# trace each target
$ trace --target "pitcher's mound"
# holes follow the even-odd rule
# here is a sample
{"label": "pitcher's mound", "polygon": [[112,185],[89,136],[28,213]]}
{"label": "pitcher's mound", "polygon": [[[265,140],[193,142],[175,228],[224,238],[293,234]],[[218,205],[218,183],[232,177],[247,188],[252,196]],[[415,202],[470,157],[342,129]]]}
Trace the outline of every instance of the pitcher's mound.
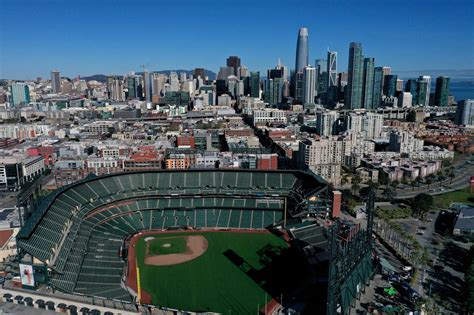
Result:
{"label": "pitcher's mound", "polygon": [[[190,261],[200,256],[207,250],[208,246],[207,240],[204,236],[200,235],[191,235],[182,237],[186,240],[186,251],[181,253],[161,255],[149,255],[149,242],[147,242],[146,251],[146,255],[144,260],[145,264],[149,265],[160,266],[166,266],[171,265],[178,264]],[[162,245],[162,247],[167,248],[171,247],[171,244],[167,243]]]}

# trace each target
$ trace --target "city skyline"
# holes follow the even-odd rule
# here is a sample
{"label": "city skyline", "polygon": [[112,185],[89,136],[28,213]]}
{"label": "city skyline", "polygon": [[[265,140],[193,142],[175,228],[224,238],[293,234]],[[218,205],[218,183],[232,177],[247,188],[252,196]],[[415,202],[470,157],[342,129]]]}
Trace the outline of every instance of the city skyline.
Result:
{"label": "city skyline", "polygon": [[[148,70],[205,68],[216,72],[228,56],[237,55],[249,69],[263,73],[276,65],[278,58],[291,69],[295,58],[295,37],[299,28],[306,27],[309,33],[309,63],[316,59],[325,57],[328,49],[338,53],[338,71],[347,71],[348,49],[350,41],[361,42],[367,55],[375,57],[376,65],[390,65],[394,72],[429,69],[472,69],[473,33],[467,22],[472,19],[471,1],[458,2],[454,7],[438,1],[428,10],[418,10],[427,2],[409,3],[399,3],[391,8],[394,16],[403,11],[405,15],[399,15],[397,23],[388,24],[386,16],[375,14],[380,7],[378,3],[367,1],[358,5],[342,2],[315,4],[303,2],[295,8],[288,8],[289,4],[281,4],[282,12],[276,10],[276,15],[283,18],[271,29],[257,27],[275,16],[268,17],[263,14],[265,7],[262,3],[254,4],[247,14],[249,21],[254,19],[259,23],[226,23],[224,27],[217,27],[219,20],[228,9],[227,5],[208,1],[203,5],[213,5],[213,17],[206,13],[179,19],[178,15],[170,17],[166,14],[175,12],[173,5],[154,5],[148,2],[137,4],[141,14],[123,14],[125,2],[115,1],[116,6],[110,6],[111,1],[103,1],[96,5],[70,10],[57,1],[20,2],[2,1],[1,59],[0,78],[13,79],[32,79],[37,76],[48,77],[51,69],[57,69],[65,76],[71,77],[98,74],[123,74],[129,71],[141,71],[140,64],[157,64]],[[133,22],[137,29],[143,28],[148,31],[141,34],[127,29],[127,22]],[[150,30],[159,40],[143,43],[144,37]],[[162,12],[158,23],[152,20],[152,12]],[[330,17],[339,21],[330,27],[326,20]],[[314,10],[319,12],[317,21],[309,17]],[[81,23],[73,25],[67,23],[75,18]],[[201,27],[194,26],[192,22],[199,18]],[[387,37],[394,45],[387,50]],[[42,26],[38,35],[34,32],[35,26]],[[299,18],[283,19],[293,13]],[[329,10],[337,11],[337,16],[329,15]],[[382,22],[386,32],[380,32],[379,27]],[[197,4],[189,3],[188,7],[190,11]],[[435,22],[442,16],[444,23]],[[91,51],[90,47],[105,47]],[[14,23],[21,16],[22,23]],[[29,6],[30,10],[24,10],[25,3]],[[370,20],[365,19],[364,15],[371,16]],[[346,10],[340,10],[343,4]],[[171,23],[166,22],[175,17]]]}

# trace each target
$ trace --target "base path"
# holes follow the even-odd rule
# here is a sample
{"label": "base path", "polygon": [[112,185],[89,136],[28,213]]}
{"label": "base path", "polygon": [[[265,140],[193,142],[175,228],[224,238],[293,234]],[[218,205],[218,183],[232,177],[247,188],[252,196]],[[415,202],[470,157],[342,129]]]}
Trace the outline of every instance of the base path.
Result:
{"label": "base path", "polygon": [[149,246],[150,242],[147,242],[146,250],[147,254],[144,260],[145,264],[149,265],[160,266],[165,266],[178,264],[190,261],[200,256],[207,250],[208,246],[207,240],[204,236],[200,235],[183,236],[186,240],[186,251],[181,253],[161,255],[149,255]]}

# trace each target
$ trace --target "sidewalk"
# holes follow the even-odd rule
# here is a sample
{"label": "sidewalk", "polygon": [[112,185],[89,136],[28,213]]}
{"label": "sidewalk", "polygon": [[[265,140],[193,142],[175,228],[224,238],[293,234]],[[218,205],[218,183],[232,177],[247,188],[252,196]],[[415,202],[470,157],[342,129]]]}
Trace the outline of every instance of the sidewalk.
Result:
{"label": "sidewalk", "polygon": [[[4,299],[3,298],[4,294],[8,293],[13,295],[13,298],[18,295],[24,296],[22,298],[29,297],[35,301],[39,299],[46,301],[51,301],[55,303],[55,307],[61,303],[68,305],[75,305],[79,311],[83,307],[90,309],[90,310],[95,309],[99,310],[102,314],[106,312],[111,312],[117,315],[133,315],[140,314],[140,312],[134,312],[123,310],[114,309],[101,306],[88,304],[83,302],[72,301],[67,299],[63,299],[57,296],[50,294],[38,294],[34,291],[16,288],[0,288],[0,298]],[[35,303],[35,309],[37,306]]]}

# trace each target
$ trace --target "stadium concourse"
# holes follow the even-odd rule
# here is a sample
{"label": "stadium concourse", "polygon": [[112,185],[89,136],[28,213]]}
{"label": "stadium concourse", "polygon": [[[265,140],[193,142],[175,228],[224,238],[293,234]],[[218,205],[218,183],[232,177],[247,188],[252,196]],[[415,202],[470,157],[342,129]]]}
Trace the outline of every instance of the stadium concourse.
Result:
{"label": "stadium concourse", "polygon": [[18,234],[17,242],[23,265],[32,265],[36,271],[39,265],[48,270],[47,274],[35,279],[35,285],[45,284],[63,292],[123,301],[136,303],[136,292],[125,285],[126,255],[125,240],[140,232],[172,230],[263,230],[283,227],[289,222],[297,222],[297,217],[318,210],[325,212],[332,210],[331,194],[326,183],[316,175],[300,171],[285,171],[214,170],[158,171],[119,173],[99,177],[93,176],[59,189],[42,200]]}

